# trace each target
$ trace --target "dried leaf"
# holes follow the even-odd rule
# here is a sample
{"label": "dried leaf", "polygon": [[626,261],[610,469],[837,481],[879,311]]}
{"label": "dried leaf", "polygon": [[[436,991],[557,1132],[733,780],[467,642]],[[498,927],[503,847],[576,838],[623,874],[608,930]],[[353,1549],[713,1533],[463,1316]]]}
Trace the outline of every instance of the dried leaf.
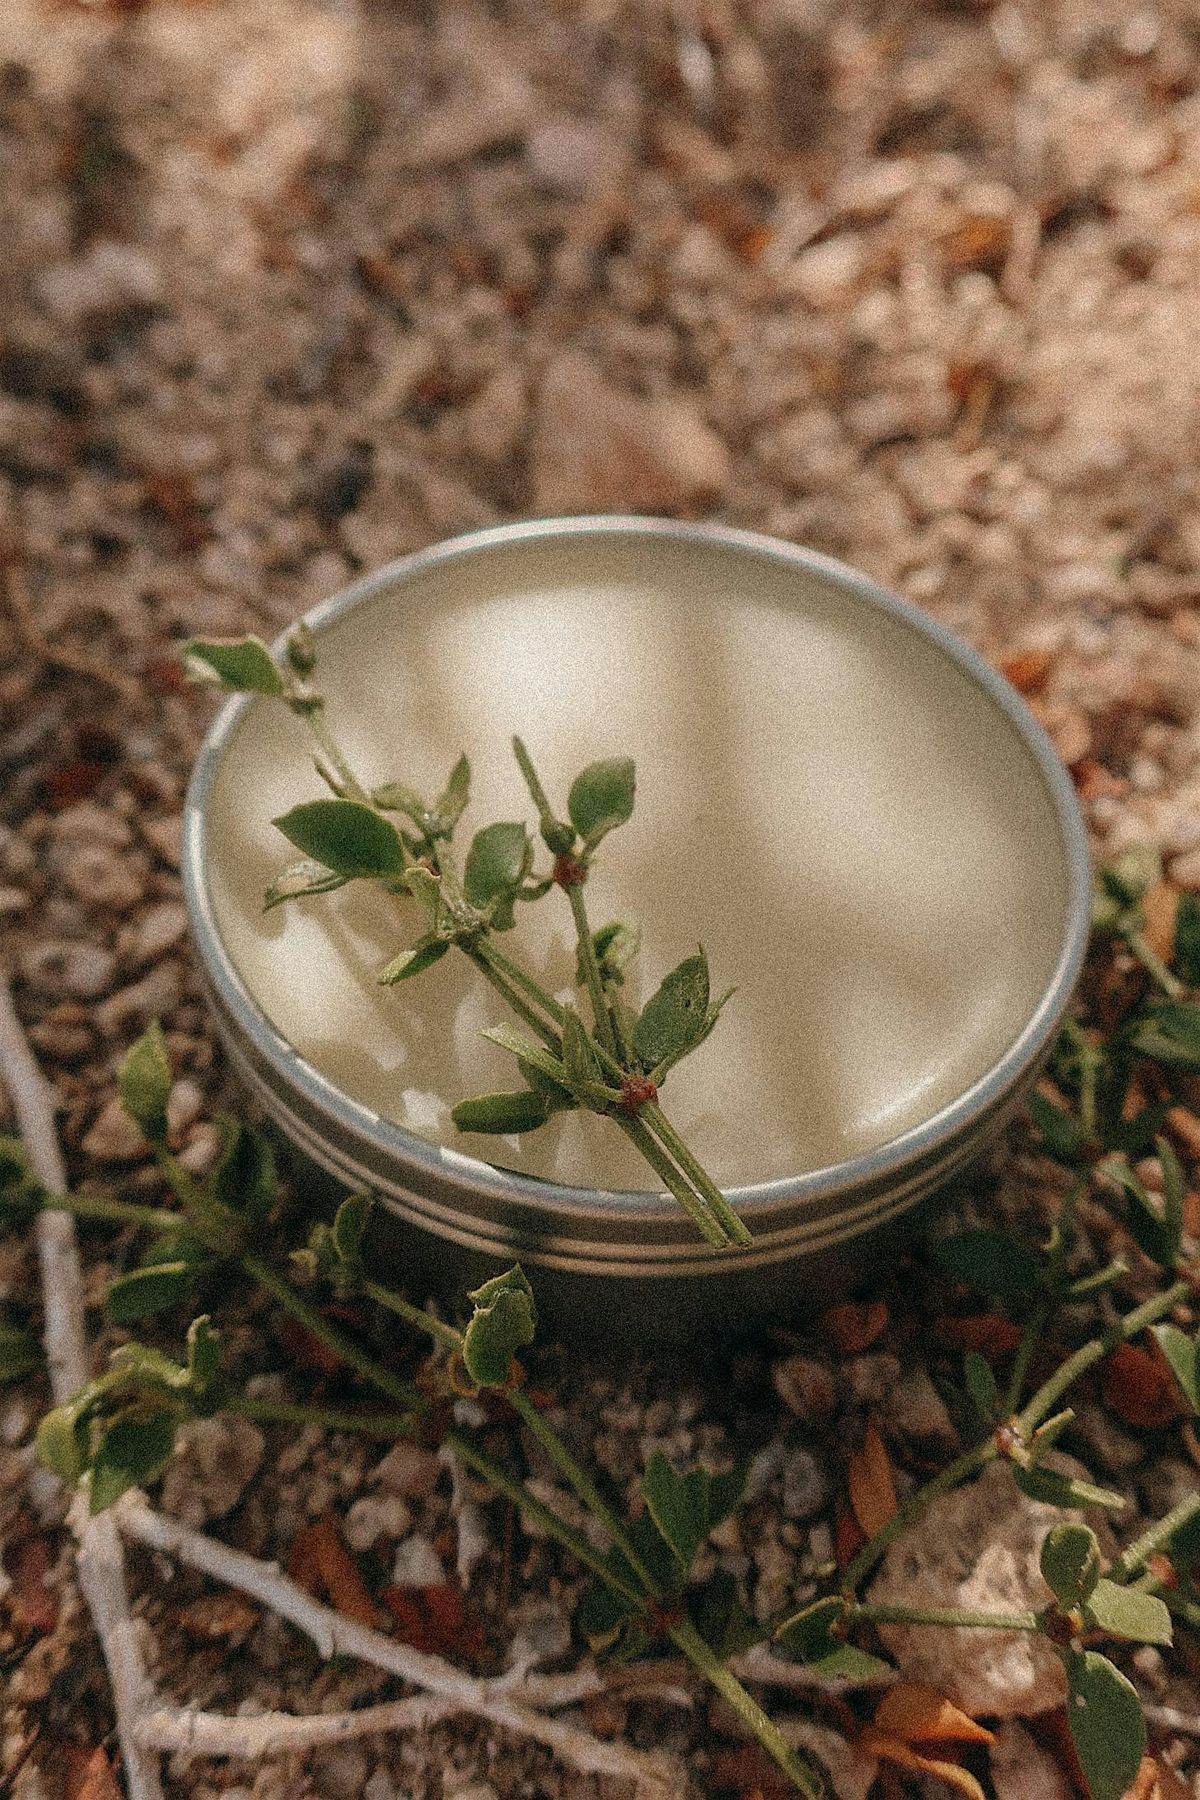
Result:
{"label": "dried leaf", "polygon": [[415,1649],[460,1660],[476,1661],[486,1653],[488,1643],[479,1618],[467,1616],[465,1598],[458,1588],[446,1583],[422,1587],[389,1586],[382,1591],[381,1598],[396,1622],[398,1637]]}
{"label": "dried leaf", "polygon": [[1179,889],[1165,880],[1157,882],[1147,890],[1142,900],[1144,919],[1143,934],[1153,950],[1165,962],[1170,962],[1174,951],[1177,919],[1181,895]]}
{"label": "dried leaf", "polygon": [[844,1355],[858,1354],[875,1342],[887,1326],[889,1316],[887,1304],[882,1299],[871,1302],[845,1302],[831,1307],[823,1314],[817,1330],[830,1338],[836,1349]]}
{"label": "dried leaf", "polygon": [[835,1556],[839,1569],[845,1569],[867,1540],[862,1528],[850,1507],[840,1499],[837,1504],[835,1528]]}
{"label": "dried leaf", "polygon": [[994,1734],[976,1722],[934,1689],[918,1683],[900,1682],[883,1695],[877,1708],[874,1723],[877,1728],[912,1744],[947,1742],[992,1742]]}
{"label": "dried leaf", "polygon": [[1119,1344],[1106,1361],[1101,1372],[1101,1386],[1105,1403],[1126,1423],[1140,1429],[1159,1429],[1174,1422],[1183,1412],[1181,1395],[1169,1365],[1159,1349],[1148,1350],[1132,1344]]}
{"label": "dried leaf", "polygon": [[288,1563],[288,1572],[299,1585],[322,1598],[345,1616],[368,1627],[379,1628],[383,1620],[342,1540],[338,1523],[333,1513],[326,1513],[311,1525],[301,1530],[294,1541]]}
{"label": "dried leaf", "polygon": [[53,1564],[53,1556],[48,1540],[40,1535],[30,1535],[23,1539],[6,1562],[7,1571],[13,1585],[18,1625],[28,1632],[48,1633],[54,1629],[58,1615],[58,1599],[45,1583]]}
{"label": "dried leaf", "polygon": [[175,1615],[175,1622],[187,1637],[198,1643],[219,1643],[243,1637],[258,1623],[261,1615],[245,1598],[230,1591],[223,1591],[216,1594],[206,1595],[180,1609]]}
{"label": "dried leaf", "polygon": [[1032,649],[1012,655],[1000,663],[1000,671],[1019,692],[1026,695],[1038,692],[1044,685],[1054,660],[1054,653],[1047,649]]}
{"label": "dried leaf", "polygon": [[956,1763],[930,1758],[919,1753],[901,1740],[867,1726],[860,1736],[859,1747],[865,1754],[890,1762],[914,1773],[934,1776],[968,1797],[968,1800],[986,1800],[984,1790],[970,1772]]}
{"label": "dried leaf", "polygon": [[975,1351],[990,1358],[996,1358],[1014,1352],[1020,1342],[1021,1332],[1012,1321],[1001,1315],[991,1313],[958,1317],[943,1316],[933,1320],[932,1335],[936,1341],[966,1351]]}
{"label": "dried leaf", "polygon": [[102,1748],[97,1747],[84,1763],[77,1783],[71,1782],[68,1789],[69,1800],[123,1800],[122,1791],[106,1754]]}
{"label": "dried leaf", "polygon": [[891,1459],[874,1423],[867,1426],[862,1448],[850,1456],[848,1483],[851,1504],[858,1522],[868,1539],[878,1534],[894,1518],[898,1505]]}

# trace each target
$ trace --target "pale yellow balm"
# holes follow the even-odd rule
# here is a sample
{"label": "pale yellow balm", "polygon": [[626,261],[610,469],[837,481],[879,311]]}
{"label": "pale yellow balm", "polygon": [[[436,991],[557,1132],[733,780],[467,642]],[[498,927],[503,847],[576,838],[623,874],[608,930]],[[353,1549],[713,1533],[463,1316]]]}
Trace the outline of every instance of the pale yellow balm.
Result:
{"label": "pale yellow balm", "polygon": [[[634,1005],[699,943],[707,949],[715,991],[738,987],[711,1038],[665,1083],[663,1104],[695,1152],[722,1186],[793,1176],[868,1152],[929,1118],[985,1074],[1021,1031],[1052,978],[1068,901],[1058,828],[1046,782],[1003,710],[950,656],[903,621],[815,575],[724,544],[570,538],[506,545],[432,566],[320,627],[316,682],[329,697],[328,720],[364,784],[401,780],[433,799],[461,750],[472,760],[472,794],[459,842],[495,819],[537,820],[509,748],[519,732],[560,811],[571,779],[589,760],[630,754],[638,765],[635,816],[602,845],[586,894],[593,927],[621,913],[641,919],[643,950],[627,981]],[[304,722],[270,699],[256,699],[225,752],[207,813],[205,850],[217,924],[239,974],[277,1030],[349,1097],[418,1134],[501,1165],[587,1187],[654,1189],[654,1179],[622,1134],[597,1116],[568,1114],[520,1140],[460,1135],[448,1115],[458,1098],[521,1084],[512,1058],[480,1037],[480,1029],[512,1015],[458,952],[395,990],[376,986],[378,969],[421,930],[413,905],[364,882],[263,913],[263,889],[297,854],[270,822],[296,803],[323,795]],[[555,892],[518,912],[504,947],[565,998],[575,965],[567,900]]]}

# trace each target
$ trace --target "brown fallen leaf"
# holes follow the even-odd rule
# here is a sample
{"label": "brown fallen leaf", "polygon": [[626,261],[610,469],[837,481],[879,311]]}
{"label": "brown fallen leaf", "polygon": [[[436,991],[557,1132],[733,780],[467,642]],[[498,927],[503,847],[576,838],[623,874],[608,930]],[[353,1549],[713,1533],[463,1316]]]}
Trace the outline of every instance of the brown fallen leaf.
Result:
{"label": "brown fallen leaf", "polygon": [[874,1723],[877,1728],[908,1743],[972,1742],[991,1743],[995,1735],[933,1689],[920,1683],[901,1682],[885,1692],[876,1709]]}
{"label": "brown fallen leaf", "polygon": [[1030,649],[1014,654],[1000,662],[1000,670],[1007,680],[1024,696],[1038,692],[1044,685],[1054,661],[1054,653],[1047,649]]}
{"label": "brown fallen leaf", "polygon": [[844,1302],[831,1307],[822,1315],[818,1325],[818,1334],[828,1337],[842,1355],[857,1355],[877,1340],[887,1326],[889,1315],[887,1304],[882,1299],[869,1302]]}
{"label": "brown fallen leaf", "polygon": [[5,1566],[12,1584],[15,1602],[16,1623],[27,1632],[47,1633],[53,1630],[58,1618],[58,1598],[45,1582],[53,1566],[53,1553],[48,1540],[37,1532],[22,1538],[6,1561]]}
{"label": "brown fallen leaf", "polygon": [[218,1643],[245,1636],[258,1622],[261,1615],[245,1598],[232,1592],[204,1596],[180,1609],[175,1621],[187,1637],[198,1643]]}
{"label": "brown fallen leaf", "polygon": [[1174,1422],[1184,1411],[1183,1399],[1169,1364],[1155,1343],[1153,1350],[1130,1344],[1119,1344],[1101,1367],[1101,1390],[1106,1404],[1126,1423],[1138,1429],[1159,1429]]}
{"label": "brown fallen leaf", "polygon": [[960,1317],[942,1316],[934,1319],[932,1333],[937,1341],[963,1351],[973,1350],[988,1357],[998,1357],[1014,1352],[1020,1341],[1021,1333],[1018,1327],[1006,1317],[996,1314],[981,1314]]}
{"label": "brown fallen leaf", "polygon": [[957,1763],[925,1756],[900,1739],[869,1726],[860,1734],[859,1747],[864,1753],[886,1762],[890,1762],[915,1774],[932,1775],[973,1800],[986,1800],[985,1792],[974,1775]]}
{"label": "brown fallen leaf", "polygon": [[76,1757],[67,1763],[67,1800],[123,1800],[122,1790],[106,1754],[102,1748],[97,1747],[85,1760]]}
{"label": "brown fallen leaf", "polygon": [[316,1597],[326,1599],[337,1611],[363,1625],[378,1629],[384,1622],[384,1617],[373,1601],[356,1566],[345,1547],[337,1520],[332,1513],[327,1513],[298,1533],[293,1543],[288,1563],[288,1572],[295,1581]]}
{"label": "brown fallen leaf", "polygon": [[1143,934],[1153,950],[1164,962],[1169,962],[1174,950],[1177,919],[1181,894],[1178,888],[1164,880],[1154,884],[1143,897],[1142,906],[1145,920]]}
{"label": "brown fallen leaf", "polygon": [[849,1461],[848,1484],[851,1504],[857,1521],[869,1540],[877,1534],[894,1518],[898,1508],[891,1458],[874,1423],[868,1425],[861,1449],[852,1454]]}

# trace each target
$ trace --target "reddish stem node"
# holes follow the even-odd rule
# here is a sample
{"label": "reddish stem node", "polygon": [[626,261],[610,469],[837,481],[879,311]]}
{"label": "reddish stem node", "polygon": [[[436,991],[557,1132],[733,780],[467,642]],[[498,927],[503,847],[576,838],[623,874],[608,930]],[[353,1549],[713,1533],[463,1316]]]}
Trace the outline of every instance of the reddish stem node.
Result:
{"label": "reddish stem node", "polygon": [[620,1110],[631,1116],[637,1116],[642,1107],[657,1100],[658,1092],[655,1083],[648,1077],[627,1073],[622,1078],[620,1099],[617,1103]]}
{"label": "reddish stem node", "polygon": [[582,860],[568,852],[556,855],[553,868],[553,881],[564,890],[585,883],[587,876],[587,866]]}

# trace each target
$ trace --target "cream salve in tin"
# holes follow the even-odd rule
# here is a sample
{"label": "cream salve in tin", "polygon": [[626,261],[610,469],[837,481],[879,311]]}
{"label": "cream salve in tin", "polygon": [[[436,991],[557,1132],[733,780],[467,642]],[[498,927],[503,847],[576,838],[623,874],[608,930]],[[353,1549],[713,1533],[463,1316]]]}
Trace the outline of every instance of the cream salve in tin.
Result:
{"label": "cream salve in tin", "polygon": [[[1023,1029],[1055,972],[1068,904],[1059,826],[1043,775],[1006,712],[934,639],[821,575],[715,541],[563,535],[438,561],[321,626],[317,681],[329,697],[329,722],[365,783],[401,780],[434,797],[460,750],[470,753],[474,784],[462,836],[495,819],[535,819],[509,747],[519,731],[560,806],[572,775],[593,758],[629,753],[639,768],[634,820],[604,844],[586,892],[594,926],[622,913],[641,919],[644,945],[629,981],[635,1003],[700,942],[707,948],[715,987],[738,987],[711,1039],[669,1078],[664,1104],[722,1186],[763,1182],[849,1161],[927,1120],[988,1072]],[[346,1095],[413,1132],[509,1168],[598,1189],[652,1189],[646,1168],[622,1136],[598,1118],[572,1114],[521,1140],[461,1136],[448,1107],[466,1094],[519,1085],[512,1060],[478,1035],[507,1011],[465,959],[452,954],[420,979],[382,991],[375,973],[419,929],[410,906],[364,883],[263,914],[262,890],[295,854],[270,821],[321,790],[304,724],[274,702],[254,700],[226,747],[208,805],[203,855],[218,930],[245,985],[276,1029]],[[575,966],[568,908],[554,893],[519,912],[506,947],[564,996]]]}

